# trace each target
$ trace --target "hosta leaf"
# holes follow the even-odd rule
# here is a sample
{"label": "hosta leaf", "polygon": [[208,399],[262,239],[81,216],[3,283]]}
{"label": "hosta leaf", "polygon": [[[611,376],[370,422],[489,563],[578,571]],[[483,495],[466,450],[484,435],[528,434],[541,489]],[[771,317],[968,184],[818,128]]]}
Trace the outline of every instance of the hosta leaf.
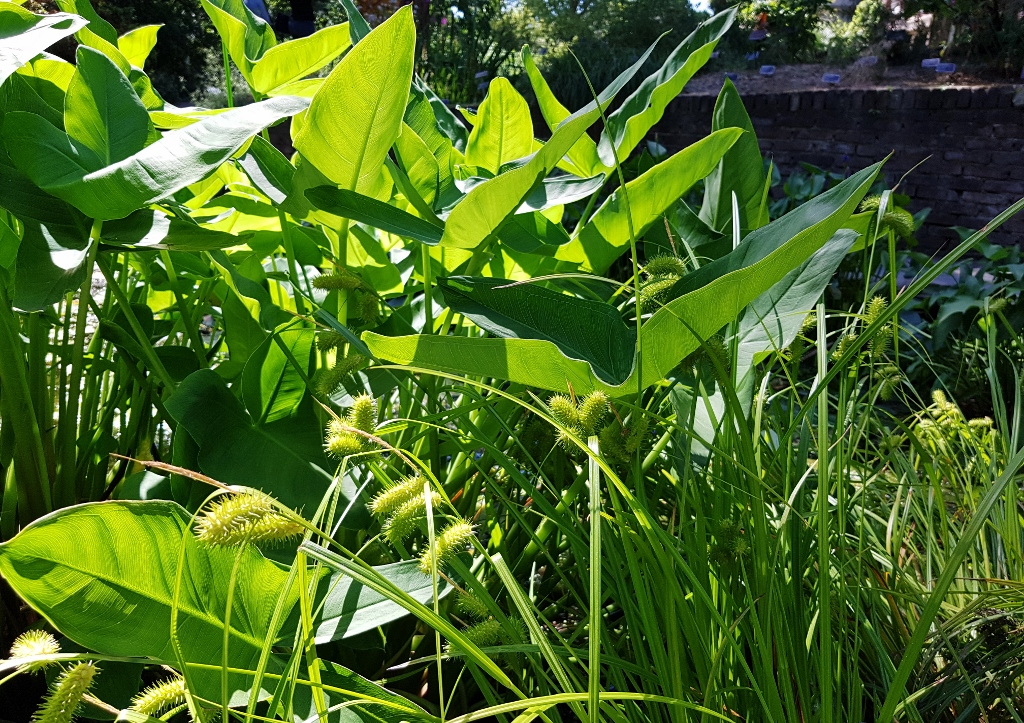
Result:
{"label": "hosta leaf", "polygon": [[762,200],[765,183],[764,166],[752,124],[739,95],[731,81],[727,78],[715,104],[712,127],[713,131],[733,127],[746,131],[726,154],[705,181],[705,193],[699,217],[711,227],[731,236],[732,218],[732,193],[736,194],[742,230],[753,230],[768,223],[766,208],[762,213]]}
{"label": "hosta leaf", "polygon": [[[185,561],[178,607],[178,636],[187,662],[220,666],[222,658],[223,620],[227,602],[229,576],[237,551],[199,545],[188,528],[190,515],[176,503],[163,501],[121,501],[85,504],[60,510],[34,522],[0,547],[0,571],[14,590],[61,632],[79,644],[98,653],[117,656],[143,656],[166,661],[176,660],[169,633],[179,550],[185,543]],[[287,573],[251,547],[243,550],[232,603],[229,664],[239,669],[254,669],[268,634],[269,623],[279,594],[285,591]],[[200,696],[220,698],[220,673],[192,669],[191,674],[200,687]],[[240,676],[230,676],[231,690],[247,691],[250,683]],[[286,611],[292,607],[297,598],[295,589],[286,592]]]}
{"label": "hosta leaf", "polygon": [[[661,379],[701,343],[740,314],[744,307],[785,277],[824,245],[848,219],[870,187],[880,167],[878,163],[858,173],[779,220],[752,233],[731,253],[685,276],[673,289],[675,297],[650,317],[642,328],[641,380],[634,365],[626,379],[622,377],[623,362],[618,359],[621,336],[615,318],[602,321],[594,314],[566,318],[565,328],[552,332],[543,316],[546,305],[554,301],[517,293],[519,286],[503,289],[490,288],[491,293],[515,294],[518,303],[503,304],[488,322],[494,332],[521,335],[517,338],[442,337],[432,335],[385,337],[367,331],[362,338],[377,358],[454,373],[497,378],[553,390],[566,390],[570,385],[578,394],[600,388],[615,397],[630,394]],[[571,345],[567,356],[565,339],[578,338],[584,341]],[[480,316],[490,318],[490,308],[480,311]],[[608,345],[592,351],[587,345]],[[567,306],[579,302],[566,296]],[[608,360],[617,359],[614,368]]]}
{"label": "hosta leaf", "polygon": [[477,185],[457,204],[448,217],[441,245],[458,248],[474,249],[505,222],[507,218],[519,208],[536,184],[546,177],[573,145],[600,116],[603,109],[640,68],[653,50],[653,45],[635,64],[621,73],[598,97],[602,108],[594,101],[564,120],[554,132],[548,141],[522,165]]}
{"label": "hosta leaf", "polygon": [[89,217],[102,220],[122,218],[137,209],[155,202],[206,177],[264,127],[304,109],[308,100],[284,96],[205,118],[194,124],[166,134],[158,141],[122,161],[91,172],[84,165],[80,154],[64,133],[31,113],[11,113],[5,120],[3,128],[4,143],[15,164],[40,188],[71,203]]}
{"label": "hosta leaf", "polygon": [[294,139],[295,148],[334,183],[346,189],[374,195],[385,157],[399,134],[412,79],[415,30],[411,7],[406,6],[376,28],[352,49],[334,69],[313,98],[301,130]]}
{"label": "hosta leaf", "polygon": [[326,27],[307,37],[276,45],[268,49],[253,67],[251,72],[253,89],[265,95],[291,82],[302,78],[321,69],[340,55],[350,47],[350,37],[348,23]]}
{"label": "hosta leaf", "polygon": [[349,191],[329,186],[322,186],[305,191],[305,195],[316,208],[341,217],[351,219],[397,235],[431,245],[436,245],[441,241],[443,231],[440,227],[389,204]]}
{"label": "hosta leaf", "polygon": [[494,176],[505,163],[527,156],[531,151],[534,143],[532,122],[529,107],[525,100],[505,77],[498,77],[491,81],[487,95],[479,107],[475,125],[470,133],[465,155],[466,163],[485,168]]}
{"label": "hosta leaf", "polygon": [[645,79],[637,89],[608,118],[608,126],[602,133],[598,146],[601,161],[609,168],[614,167],[616,155],[620,162],[625,160],[662,116],[669,102],[679,95],[686,83],[708,60],[717,42],[733,24],[737,12],[736,8],[730,8],[703,22],[675,48],[658,71]]}
{"label": "hosta leaf", "polygon": [[76,32],[86,25],[86,20],[79,16],[67,13],[57,13],[42,16],[36,15],[10,2],[0,3],[0,85],[20,67],[27,63],[57,41]]}
{"label": "hosta leaf", "polygon": [[129,31],[118,38],[117,43],[118,48],[132,66],[142,69],[146,60],[156,44],[158,31],[164,26],[155,24],[142,26]]}
{"label": "hosta leaf", "polygon": [[69,137],[91,150],[100,162],[99,168],[120,162],[143,149],[151,129],[148,112],[139,99],[128,78],[121,73],[115,64],[100,52],[80,45],[77,54],[77,68],[67,93],[65,104],[65,128]]}
{"label": "hosta leaf", "polygon": [[[634,232],[638,238],[686,193],[688,189],[712,170],[741,134],[738,129],[727,129],[715,132],[653,167],[626,185]],[[622,192],[618,190],[607,199],[583,228],[578,237],[558,251],[556,258],[579,264],[582,269],[602,274],[629,246],[629,224]]]}

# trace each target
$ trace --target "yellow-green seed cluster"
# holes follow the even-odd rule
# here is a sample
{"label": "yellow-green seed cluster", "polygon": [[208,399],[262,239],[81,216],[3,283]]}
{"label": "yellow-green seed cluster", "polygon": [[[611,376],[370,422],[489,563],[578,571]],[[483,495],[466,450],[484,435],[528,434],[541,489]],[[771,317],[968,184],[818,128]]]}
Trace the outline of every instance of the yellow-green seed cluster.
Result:
{"label": "yellow-green seed cluster", "polygon": [[183,678],[176,676],[150,686],[141,692],[132,700],[131,709],[148,716],[156,716],[167,710],[181,705],[186,702],[186,686]]}
{"label": "yellow-green seed cluster", "polygon": [[573,436],[585,440],[595,433],[607,412],[609,403],[607,395],[601,391],[594,391],[584,397],[578,404],[566,395],[554,395],[548,401],[547,406],[552,415],[564,429],[559,431],[558,441],[567,452],[574,453],[579,449],[573,441]]}
{"label": "yellow-green seed cluster", "polygon": [[435,563],[438,570],[442,569],[452,558],[465,551],[468,543],[474,533],[472,525],[464,520],[460,520],[448,526],[448,527],[436,537],[434,548],[425,549],[420,558],[420,571],[430,574]]}
{"label": "yellow-green seed cluster", "polygon": [[79,707],[84,696],[90,689],[98,672],[97,667],[91,662],[81,662],[60,674],[51,691],[33,719],[35,723],[71,723]]}
{"label": "yellow-green seed cluster", "polygon": [[641,285],[639,295],[639,307],[642,314],[651,313],[660,308],[670,300],[670,291],[677,281],[686,274],[686,263],[677,257],[665,255],[653,258],[644,266],[643,271],[645,278]]}
{"label": "yellow-green seed cluster", "polygon": [[199,518],[195,527],[196,537],[201,541],[214,546],[236,546],[244,544],[273,544],[283,542],[302,534],[305,527],[279,510],[269,495],[254,490],[232,495],[225,495],[216,499]]}
{"label": "yellow-green seed cluster", "polygon": [[379,445],[353,429],[372,434],[376,428],[377,410],[376,400],[368,394],[363,394],[356,397],[344,420],[332,420],[328,427],[325,444],[328,453],[338,458],[343,458],[376,450]]}
{"label": "yellow-green seed cluster", "polygon": [[312,280],[312,284],[315,288],[328,291],[335,290],[352,290],[362,286],[362,281],[360,277],[342,268],[338,268],[331,272],[318,276]]}
{"label": "yellow-green seed cluster", "polygon": [[331,396],[347,377],[366,366],[368,359],[363,355],[356,353],[352,353],[337,360],[331,368],[321,370],[316,380],[318,393],[326,397]]}
{"label": "yellow-green seed cluster", "polygon": [[[60,651],[60,645],[54,636],[43,630],[35,629],[24,632],[15,639],[10,650],[11,659],[21,659],[57,655]],[[27,663],[23,668],[28,671],[38,671],[54,663],[46,661]]]}
{"label": "yellow-green seed cluster", "polygon": [[418,475],[413,475],[387,487],[375,496],[369,505],[369,509],[375,516],[386,519],[382,525],[383,534],[393,545],[402,542],[417,529],[417,523],[425,517],[426,504],[425,491],[423,478]]}
{"label": "yellow-green seed cluster", "polygon": [[[915,230],[915,222],[913,216],[906,210],[889,202],[881,220],[880,229],[885,230],[891,230],[905,240],[913,237]],[[860,208],[861,212],[877,212],[881,201],[881,196],[874,195],[866,198],[862,201]]]}

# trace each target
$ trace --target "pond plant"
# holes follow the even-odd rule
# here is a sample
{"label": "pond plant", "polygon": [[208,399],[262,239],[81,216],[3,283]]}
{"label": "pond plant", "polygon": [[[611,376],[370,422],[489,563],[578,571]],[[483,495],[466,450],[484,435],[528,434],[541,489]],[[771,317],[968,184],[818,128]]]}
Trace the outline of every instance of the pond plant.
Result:
{"label": "pond plant", "polygon": [[[1024,205],[1022,200],[901,289],[883,267],[895,244],[891,193],[869,198],[883,159],[770,221],[767,172],[737,90],[725,82],[706,138],[657,161],[644,151],[647,135],[736,18],[732,9],[706,20],[624,98],[646,54],[573,113],[557,100],[525,48],[521,57],[548,129],[538,133],[523,95],[499,76],[477,109],[451,109],[416,75],[415,26],[409,6],[372,29],[347,1],[349,21],[285,43],[239,0],[202,0],[254,103],[225,109],[179,108],[163,101],[144,70],[158,27],[117,35],[84,0],[62,0],[60,13],[43,15],[0,1],[0,472],[0,560],[10,657],[0,664],[0,696],[25,696],[31,676],[45,676],[50,688],[35,719],[303,721],[685,721],[1008,720],[1021,703],[1024,558],[1019,493],[1024,452],[1019,385],[1000,384],[995,332],[988,339],[993,416],[970,420],[950,397],[913,389],[902,374],[900,310]],[[821,295],[849,254],[863,260],[866,283],[857,309],[827,310]],[[78,42],[74,65],[46,52],[70,35]],[[1006,323],[999,305],[984,305],[986,329]],[[700,206],[680,201],[703,180]]]}

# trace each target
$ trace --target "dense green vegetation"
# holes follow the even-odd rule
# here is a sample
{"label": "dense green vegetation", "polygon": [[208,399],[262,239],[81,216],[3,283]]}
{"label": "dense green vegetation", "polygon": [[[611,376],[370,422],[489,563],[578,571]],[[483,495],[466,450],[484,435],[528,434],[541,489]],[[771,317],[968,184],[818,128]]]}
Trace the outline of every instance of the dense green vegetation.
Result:
{"label": "dense green vegetation", "polygon": [[[0,691],[42,723],[68,723],[74,715],[101,720],[474,721],[903,721],[1017,720],[1022,707],[1023,554],[1020,260],[986,239],[1024,205],[1021,200],[938,262],[920,263],[910,283],[897,277],[916,223],[882,181],[883,162],[830,182],[792,180],[785,204],[768,200],[772,178],[734,86],[722,87],[709,136],[669,157],[646,137],[737,18],[725,9],[681,39],[661,39],[570,113],[526,48],[519,57],[548,131],[534,128],[526,98],[505,78],[493,78],[478,110],[453,113],[415,71],[417,28],[408,6],[373,28],[349,5],[349,21],[285,43],[237,0],[202,0],[239,81],[226,87],[227,109],[179,108],[165,102],[144,69],[157,35],[152,27],[119,35],[85,0],[68,0],[60,14],[43,15],[0,1],[0,420],[2,631]],[[994,265],[980,284],[944,295],[931,284],[978,249]],[[966,388],[934,362],[952,369],[957,354],[975,372]],[[74,36],[74,64],[44,52]],[[296,149],[290,159],[268,140],[275,125]],[[976,412],[959,407],[956,394],[969,387]],[[657,54],[662,63],[641,81],[642,67]]]}

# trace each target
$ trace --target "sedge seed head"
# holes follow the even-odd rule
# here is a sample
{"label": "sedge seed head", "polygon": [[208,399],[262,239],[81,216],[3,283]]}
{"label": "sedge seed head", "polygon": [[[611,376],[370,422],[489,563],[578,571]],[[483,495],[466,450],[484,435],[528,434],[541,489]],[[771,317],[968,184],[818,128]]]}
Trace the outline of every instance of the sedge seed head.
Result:
{"label": "sedge seed head", "polygon": [[864,212],[877,211],[880,205],[881,199],[881,195],[872,195],[863,199],[859,207],[860,212]]}
{"label": "sedge seed head", "polygon": [[362,437],[352,432],[345,430],[328,436],[325,445],[326,451],[331,455],[340,459],[365,452],[367,449],[366,440]]}
{"label": "sedge seed head", "polygon": [[319,333],[316,338],[316,346],[321,351],[329,351],[345,344],[347,340],[341,333],[333,330],[327,330]]}
{"label": "sedge seed head", "polygon": [[282,513],[274,504],[271,496],[259,491],[252,490],[232,495],[223,495],[215,500],[198,519],[195,528],[195,535],[200,541],[213,546],[236,546],[249,543],[256,544],[276,544],[298,536],[303,532],[303,526]]}
{"label": "sedge seed head", "polygon": [[501,625],[497,620],[489,619],[467,628],[464,632],[465,636],[472,642],[479,647],[489,647],[498,644],[502,633]]}
{"label": "sedge seed head", "polygon": [[558,394],[551,397],[548,401],[547,405],[552,414],[559,423],[568,427],[573,427],[577,425],[579,421],[579,414],[576,405],[571,398],[566,395]]}
{"label": "sedge seed head", "polygon": [[586,395],[581,401],[578,414],[580,425],[587,436],[591,435],[598,427],[607,412],[609,400],[605,392],[598,390]]}
{"label": "sedge seed head", "polygon": [[372,432],[376,429],[377,411],[377,405],[375,399],[370,395],[365,393],[356,397],[353,402],[353,406],[348,411],[347,418],[350,425],[355,428],[365,432]]}
{"label": "sedge seed head", "polygon": [[650,313],[658,310],[670,300],[670,292],[678,280],[678,277],[654,277],[640,288],[639,303],[641,313]]}
{"label": "sedge seed head", "polygon": [[320,275],[312,280],[312,284],[315,288],[328,291],[333,290],[350,290],[355,289],[361,286],[362,282],[360,278],[350,272],[340,269],[338,269],[330,273]]}
{"label": "sedge seed head", "polygon": [[650,278],[659,277],[673,277],[677,279],[685,275],[687,270],[685,262],[676,256],[664,255],[655,257],[649,260],[643,269],[644,273]]}
{"label": "sedge seed head", "polygon": [[363,293],[358,300],[358,316],[365,324],[371,324],[379,319],[380,315],[380,309],[378,300],[374,295],[367,293]]}
{"label": "sedge seed head", "polygon": [[184,679],[178,676],[159,682],[146,688],[132,699],[131,709],[148,716],[154,717],[171,708],[184,704],[186,700],[186,688]]}
{"label": "sedge seed head", "polygon": [[439,570],[454,557],[465,550],[468,542],[474,533],[473,526],[468,522],[461,520],[450,525],[436,538],[434,548],[427,548],[420,557],[420,571],[430,575],[436,555],[436,565]]}
{"label": "sedge seed head", "polygon": [[486,620],[490,617],[491,613],[487,606],[474,593],[460,593],[457,602],[458,609],[466,615],[481,621]]}
{"label": "sedge seed head", "polygon": [[392,514],[402,505],[414,497],[423,493],[424,486],[422,477],[414,475],[384,489],[375,496],[369,504],[370,512],[377,516],[386,516]]}
{"label": "sedge seed head", "polygon": [[913,216],[906,210],[898,206],[894,206],[883,215],[882,222],[882,228],[891,229],[903,239],[908,239],[913,236],[915,229],[915,224]]}
{"label": "sedge seed head", "polygon": [[391,515],[385,523],[382,530],[386,538],[393,544],[400,543],[416,531],[418,521],[425,518],[426,500],[422,492],[402,503]]}
{"label": "sedge seed head", "polygon": [[887,302],[883,297],[875,295],[869,302],[866,309],[864,318],[867,325],[873,324],[881,315],[885,310],[887,306]]}
{"label": "sedge seed head", "polygon": [[81,703],[82,699],[91,687],[98,670],[92,662],[80,662],[60,675],[53,687],[50,694],[36,713],[33,719],[34,723],[71,723]]}
{"label": "sedge seed head", "polygon": [[[10,650],[10,659],[16,659],[55,655],[60,653],[60,645],[54,636],[43,630],[35,629],[24,632],[15,639]],[[45,661],[26,664],[23,668],[28,671],[34,671],[41,670],[54,663]]]}
{"label": "sedge seed head", "polygon": [[836,345],[832,353],[831,357],[833,361],[837,361],[845,355],[853,346],[857,339],[857,335],[851,333],[847,333],[842,336],[840,340]]}

